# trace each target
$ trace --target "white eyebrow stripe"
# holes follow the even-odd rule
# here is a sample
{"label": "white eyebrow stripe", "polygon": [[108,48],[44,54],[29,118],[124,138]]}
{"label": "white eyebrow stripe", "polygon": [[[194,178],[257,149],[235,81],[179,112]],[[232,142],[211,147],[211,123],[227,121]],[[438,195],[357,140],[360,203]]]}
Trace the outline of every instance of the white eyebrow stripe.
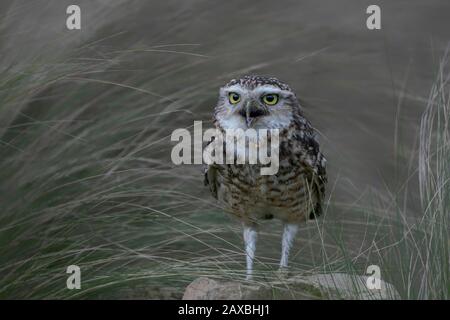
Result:
{"label": "white eyebrow stripe", "polygon": [[229,92],[237,92],[242,93],[244,92],[243,88],[239,85],[234,85],[224,88],[224,91]]}
{"label": "white eyebrow stripe", "polygon": [[[258,87],[251,91],[253,93],[260,94],[264,93],[285,94],[292,94],[292,92],[287,90],[283,90],[276,86],[272,85],[264,85]],[[240,85],[233,85],[222,89],[227,93],[232,92],[242,93],[241,94],[248,92]]]}
{"label": "white eyebrow stripe", "polygon": [[283,94],[288,94],[291,92],[289,91],[280,89],[279,87],[270,85],[265,85],[263,86],[257,87],[253,92],[258,94],[262,93],[266,93]]}

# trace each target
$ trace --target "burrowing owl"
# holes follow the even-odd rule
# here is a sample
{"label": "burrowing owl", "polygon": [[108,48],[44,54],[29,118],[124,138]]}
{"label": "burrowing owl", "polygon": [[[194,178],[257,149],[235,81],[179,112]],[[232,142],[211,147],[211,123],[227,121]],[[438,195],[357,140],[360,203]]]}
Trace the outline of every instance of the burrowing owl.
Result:
{"label": "burrowing owl", "polygon": [[243,222],[247,269],[247,279],[251,278],[256,245],[258,225],[260,220],[276,218],[284,222],[280,269],[287,269],[289,252],[300,223],[318,216],[321,212],[327,178],[325,166],[326,161],[320,150],[314,129],[305,117],[295,94],[288,85],[275,78],[258,76],[246,76],[240,79],[234,79],[220,89],[219,99],[214,114],[214,123],[216,128],[224,132],[228,129],[279,129],[279,171],[273,175],[260,175],[260,164],[210,164],[205,169],[205,184],[208,185],[214,197],[218,199],[226,211],[239,218]]}

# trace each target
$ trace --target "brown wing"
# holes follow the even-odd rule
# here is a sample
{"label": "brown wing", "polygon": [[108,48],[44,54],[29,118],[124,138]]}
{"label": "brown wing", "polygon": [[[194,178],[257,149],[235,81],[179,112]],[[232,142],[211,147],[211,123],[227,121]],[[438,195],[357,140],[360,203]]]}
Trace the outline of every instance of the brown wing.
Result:
{"label": "brown wing", "polygon": [[218,187],[217,172],[218,171],[216,166],[214,165],[204,165],[203,172],[204,170],[204,184],[205,186],[209,186],[210,191],[213,196],[213,197],[217,199],[217,191]]}
{"label": "brown wing", "polygon": [[[216,164],[205,165],[207,164],[203,165],[204,183],[205,186],[209,186],[210,191],[213,196],[213,197],[217,199],[217,191],[219,186],[218,183],[219,183],[217,177],[218,172],[218,168]],[[209,144],[213,142],[214,138],[212,140],[207,143],[205,147],[209,145]]]}
{"label": "brown wing", "polygon": [[326,165],[326,160],[322,153],[318,152],[316,165],[317,171],[315,175],[315,188],[319,199],[317,203],[314,211],[310,215],[310,219],[314,219],[315,217],[321,215],[322,211],[323,202],[325,198],[325,190],[328,179],[327,180]]}
{"label": "brown wing", "polygon": [[306,126],[301,133],[297,131],[294,135],[294,138],[301,146],[302,151],[301,160],[302,165],[310,171],[313,191],[315,192],[318,199],[314,209],[310,214],[310,219],[313,219],[322,213],[322,207],[325,196],[325,188],[327,183],[326,162],[324,155],[320,152],[318,143],[315,132],[307,121]]}

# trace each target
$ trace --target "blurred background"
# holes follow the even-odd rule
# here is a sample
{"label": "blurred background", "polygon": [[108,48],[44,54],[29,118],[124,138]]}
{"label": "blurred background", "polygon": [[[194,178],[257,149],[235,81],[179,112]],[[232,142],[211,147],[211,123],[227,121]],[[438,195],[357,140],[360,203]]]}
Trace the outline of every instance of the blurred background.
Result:
{"label": "blurred background", "polygon": [[[381,8],[381,30],[366,29],[366,8],[374,1],[215,1],[197,0],[181,1],[57,0],[1,1],[0,7],[0,298],[139,298],[180,299],[184,287],[199,275],[242,280],[245,260],[239,223],[221,212],[204,186],[199,165],[174,166],[170,160],[172,131],[177,128],[192,128],[195,119],[211,126],[212,113],[220,86],[233,78],[248,74],[273,75],[291,86],[301,100],[306,114],[318,131],[323,152],[328,160],[329,181],[325,217],[302,227],[293,252],[292,273],[299,274],[333,271],[364,274],[368,265],[380,264],[383,279],[393,283],[403,298],[445,298],[449,296],[448,225],[448,111],[445,98],[448,94],[448,75],[444,59],[450,38],[450,1],[375,1]],[[268,281],[279,260],[281,225],[272,221],[263,228],[257,250],[257,281]],[[65,269],[74,263],[82,269],[82,290],[67,290]],[[72,3],[81,7],[81,30],[66,30],[66,8]],[[441,102],[440,117],[425,123],[423,115]],[[422,146],[441,146],[442,158]],[[421,162],[424,176],[430,174],[429,180],[419,180]],[[436,177],[444,177],[440,186]]]}

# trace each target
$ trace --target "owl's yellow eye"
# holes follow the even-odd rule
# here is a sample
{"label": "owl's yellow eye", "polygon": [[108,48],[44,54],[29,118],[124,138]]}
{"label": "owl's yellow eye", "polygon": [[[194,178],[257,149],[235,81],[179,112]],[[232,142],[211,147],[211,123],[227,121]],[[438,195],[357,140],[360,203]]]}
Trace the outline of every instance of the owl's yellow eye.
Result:
{"label": "owl's yellow eye", "polygon": [[229,102],[232,104],[236,104],[241,100],[241,96],[237,93],[233,92],[230,92],[228,96],[229,98]]}
{"label": "owl's yellow eye", "polygon": [[278,102],[279,98],[280,97],[276,94],[265,94],[262,99],[265,104],[268,105],[274,105]]}

